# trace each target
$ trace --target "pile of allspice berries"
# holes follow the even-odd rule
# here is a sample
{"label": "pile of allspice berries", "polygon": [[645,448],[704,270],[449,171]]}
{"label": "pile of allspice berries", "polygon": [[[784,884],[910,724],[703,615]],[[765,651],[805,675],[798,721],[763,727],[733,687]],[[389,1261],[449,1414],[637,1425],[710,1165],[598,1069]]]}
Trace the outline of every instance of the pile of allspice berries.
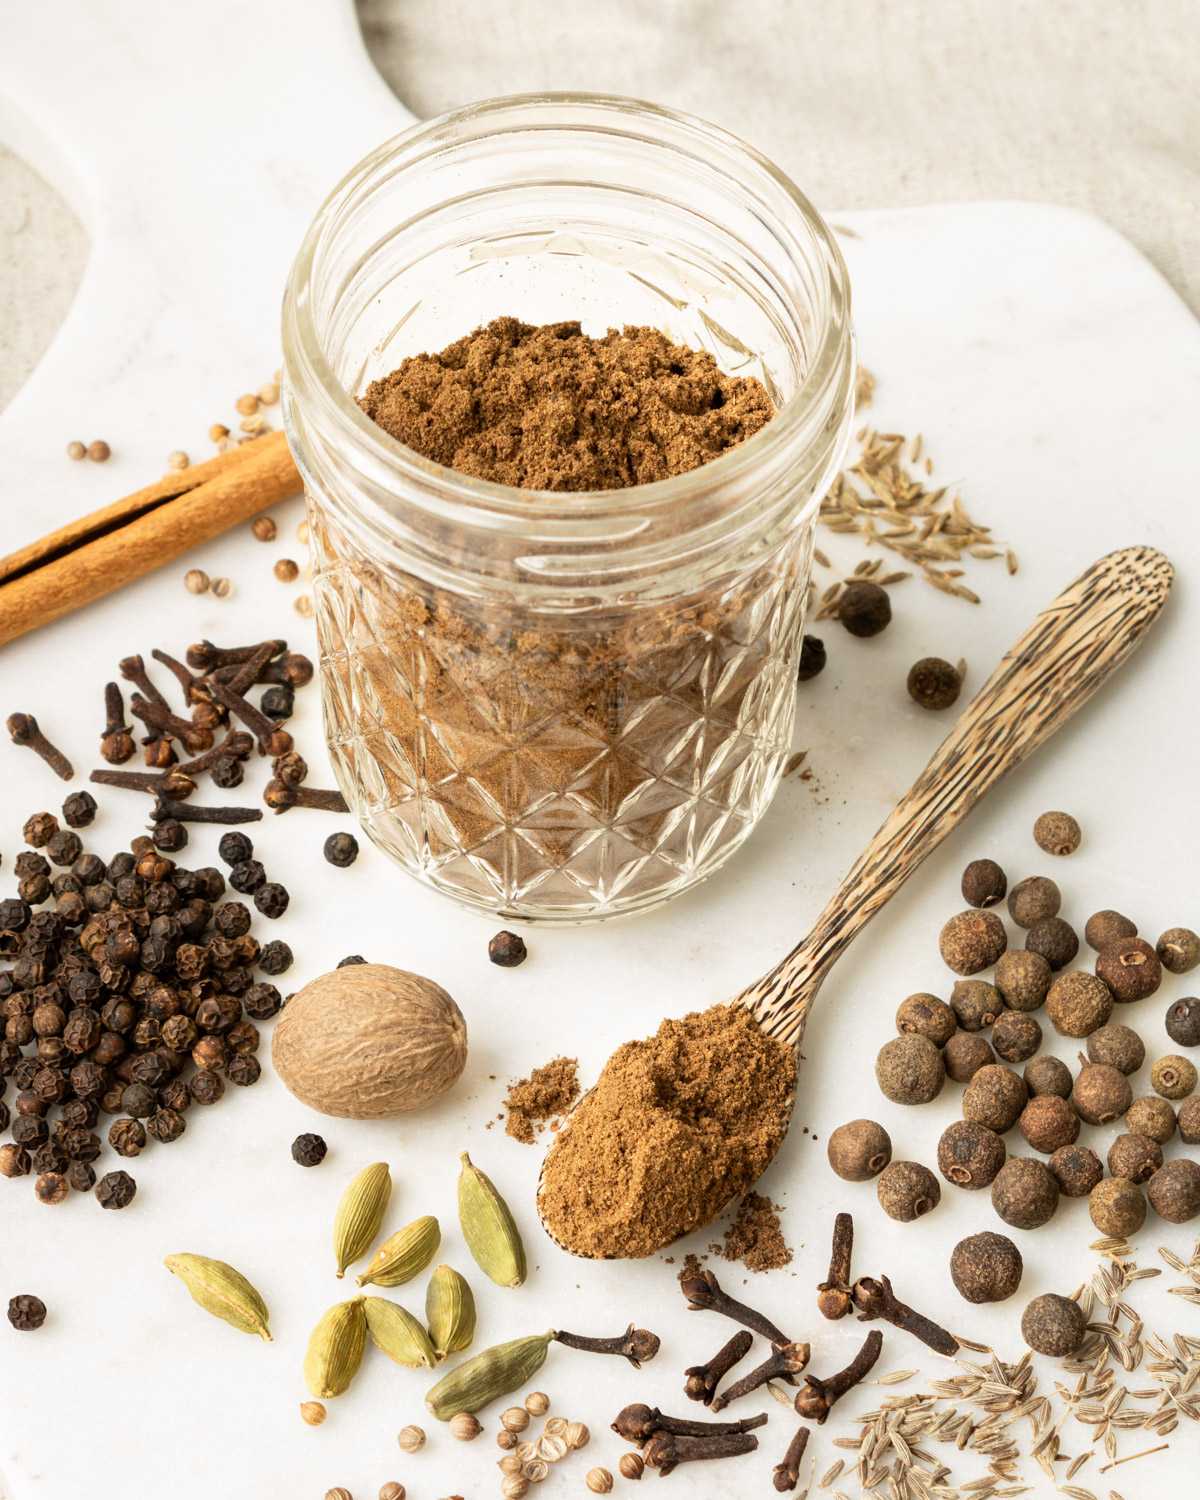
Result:
{"label": "pile of allspice berries", "polygon": [[[1165,974],[1184,975],[1200,965],[1200,936],[1186,927],[1171,927],[1152,945],[1140,937],[1135,923],[1114,909],[1095,912],[1082,934],[1095,959],[1081,964],[1079,935],[1061,915],[1062,896],[1056,881],[1042,874],[1023,879],[1010,890],[1004,870],[990,858],[968,864],[960,887],[968,907],[944,924],[939,943],[942,958],[956,976],[948,1001],[924,992],[905,998],[895,1015],[898,1035],[879,1050],[875,1072],[881,1092],[895,1104],[925,1104],[939,1096],[947,1080],[963,1085],[960,1120],[945,1129],[936,1148],[937,1174],[920,1162],[892,1161],[889,1134],[873,1120],[854,1120],[836,1129],[828,1141],[829,1164],[846,1181],[876,1180],[880,1205],[893,1220],[911,1221],[935,1209],[941,1197],[941,1179],[967,1192],[989,1189],[993,1209],[1005,1226],[1034,1230],[1054,1217],[1062,1198],[1088,1198],[1092,1222],[1104,1235],[1123,1239],[1142,1228],[1149,1206],[1164,1220],[1180,1224],[1200,1216],[1200,1164],[1187,1152],[1164,1161],[1164,1147],[1200,1145],[1200,1110],[1196,1066],[1180,1050],[1164,1051],[1149,1067],[1149,1090],[1136,1096],[1132,1079],[1148,1061],[1144,1039],[1117,1015],[1146,1020],[1144,1003],[1158,992]],[[1004,1234],[984,1232],[959,1243],[951,1259],[951,1275],[962,1296],[973,1302],[1001,1300],[1016,1291],[1022,1271],[1020,1251]],[[1040,1297],[1027,1310],[1025,1334],[1032,1347],[1048,1353],[1071,1352],[1084,1332],[1075,1304],[1053,1297],[1076,1311],[1038,1308]],[[1083,835],[1073,816],[1053,811],[1037,818],[1033,838],[1044,852],[1060,858],[1075,852]],[[1200,997],[1181,997],[1166,1006],[1165,1033],[1176,1049],[1200,1047]],[[1055,1033],[1081,1042],[1077,1068],[1040,1051],[1044,1030],[1035,1013],[1042,1011]],[[1080,1142],[1082,1128],[1119,1126],[1103,1163],[1093,1148]],[[1008,930],[994,909],[1003,901],[1025,940],[1023,948],[1010,947]],[[1011,1156],[1005,1138],[1017,1130],[1025,1150]]]}

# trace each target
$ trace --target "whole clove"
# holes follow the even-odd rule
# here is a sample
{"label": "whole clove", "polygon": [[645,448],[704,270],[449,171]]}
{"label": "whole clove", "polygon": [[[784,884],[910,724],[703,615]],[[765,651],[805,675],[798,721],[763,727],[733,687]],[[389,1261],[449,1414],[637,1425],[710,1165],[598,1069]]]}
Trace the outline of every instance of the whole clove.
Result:
{"label": "whole clove", "polygon": [[716,1422],[674,1417],[639,1402],[623,1408],[611,1425],[613,1431],[626,1440],[641,1447],[654,1435],[661,1432],[682,1437],[710,1437],[742,1435],[766,1424],[768,1419],[766,1413],[732,1422]]}
{"label": "whole clove", "polygon": [[132,714],[151,730],[157,732],[152,738],[178,738],[190,753],[195,754],[211,748],[214,736],[211,729],[197,724],[176,714],[166,705],[154,702],[137,693],[131,695],[130,706]]}
{"label": "whole clove", "polygon": [[269,719],[243,697],[235,692],[226,684],[213,679],[213,691],[216,699],[238,718],[255,737],[263,754],[272,757],[283,755],[294,746],[292,736],[275,722]]}
{"label": "whole clove", "polygon": [[195,671],[210,674],[227,667],[238,667],[253,658],[265,644],[273,647],[272,656],[282,655],[287,649],[287,641],[277,640],[240,647],[220,648],[209,641],[205,640],[189,647],[186,653],[187,664]]}
{"label": "whole clove", "polygon": [[659,1351],[660,1343],[659,1337],[645,1329],[637,1329],[631,1322],[623,1334],[612,1338],[591,1338],[560,1330],[553,1333],[554,1340],[568,1347],[587,1352],[623,1355],[635,1369],[640,1369],[642,1362],[652,1360]]}
{"label": "whole clove", "polygon": [[781,1463],[775,1466],[773,1477],[773,1483],[775,1490],[782,1493],[795,1490],[799,1477],[799,1470],[810,1434],[810,1429],[802,1425],[798,1429],[791,1442]]}
{"label": "whole clove", "polygon": [[311,788],[306,786],[292,786],[277,777],[269,781],[264,793],[264,802],[278,814],[295,807],[302,807],[332,812],[347,813],[350,809],[340,791]]}
{"label": "whole clove", "polygon": [[754,1338],[748,1330],[742,1329],[732,1336],[727,1342],[707,1364],[694,1366],[686,1370],[684,1392],[690,1400],[708,1403],[720,1382],[731,1369],[746,1356]]}
{"label": "whole clove", "polygon": [[849,1213],[839,1213],[835,1219],[829,1272],[827,1280],[818,1286],[817,1308],[828,1320],[837,1320],[847,1315],[852,1310],[851,1267],[853,1240],[853,1220]]}
{"label": "whole clove", "polygon": [[116,771],[94,770],[88,780],[97,784],[158,794],[184,802],[196,789],[196,782],[177,767],[166,772],[144,771]]}
{"label": "whole clove", "polygon": [[273,643],[269,642],[263,644],[256,653],[240,666],[228,680],[226,686],[233,692],[243,697],[248,690],[259,681],[271,657]]}
{"label": "whole clove", "polygon": [[123,764],[134,755],[136,748],[129,726],[125,723],[124,700],[118,683],[110,682],[105,688],[106,723],[100,744],[101,757],[111,764]]}
{"label": "whole clove", "polygon": [[244,731],[231,729],[222,741],[214,744],[195,759],[179,765],[176,769],[191,776],[211,769],[222,761],[235,759],[241,761],[248,758],[254,747],[254,738]]}
{"label": "whole clove", "polygon": [[878,1279],[860,1278],[852,1287],[853,1303],[859,1314],[859,1321],[883,1320],[910,1333],[936,1352],[953,1357],[959,1350],[958,1341],[942,1328],[897,1299],[894,1295],[890,1281],[885,1275]]}
{"label": "whole clove", "polygon": [[786,1345],[791,1342],[770,1319],[724,1293],[713,1271],[705,1270],[694,1276],[683,1278],[680,1282],[680,1288],[689,1303],[689,1311],[706,1310],[721,1314],[768,1339],[774,1345]]}
{"label": "whole clove", "polygon": [[190,705],[212,704],[212,691],[204,678],[193,675],[186,665],[156,647],[151,653],[154,658],[166,667],[176,678],[184,692],[185,701]]}
{"label": "whole clove", "polygon": [[14,713],[7,719],[7,727],[14,744],[31,749],[63,780],[72,780],[75,771],[67,757],[50,742],[41,731],[36,720],[31,714]]}
{"label": "whole clove", "polygon": [[117,664],[120,675],[127,681],[132,682],[149,701],[161,708],[169,711],[169,706],[163,694],[149,678],[143,659],[140,655],[131,655]]}
{"label": "whole clove", "polygon": [[882,1347],[882,1333],[878,1330],[871,1330],[861,1349],[849,1366],[825,1380],[806,1374],[804,1387],[797,1393],[794,1404],[798,1415],[819,1425],[825,1422],[833,1406],[840,1397],[866,1378],[877,1361]]}
{"label": "whole clove", "polygon": [[221,824],[239,824],[261,820],[263,815],[261,809],[232,807],[190,807],[184,803],[161,795],[156,796],[155,806],[150,815],[153,822],[157,823],[172,818],[182,822]]}
{"label": "whole clove", "polygon": [[647,1441],[642,1454],[646,1466],[657,1470],[664,1477],[682,1463],[711,1460],[743,1455],[755,1451],[758,1446],[758,1438],[751,1433],[708,1436],[679,1436],[660,1430]]}
{"label": "whole clove", "polygon": [[794,1376],[804,1369],[810,1359],[810,1345],[802,1343],[786,1343],[775,1348],[767,1359],[740,1380],[732,1384],[713,1398],[710,1404],[712,1411],[721,1411],[730,1404],[766,1384],[771,1379],[785,1379]]}

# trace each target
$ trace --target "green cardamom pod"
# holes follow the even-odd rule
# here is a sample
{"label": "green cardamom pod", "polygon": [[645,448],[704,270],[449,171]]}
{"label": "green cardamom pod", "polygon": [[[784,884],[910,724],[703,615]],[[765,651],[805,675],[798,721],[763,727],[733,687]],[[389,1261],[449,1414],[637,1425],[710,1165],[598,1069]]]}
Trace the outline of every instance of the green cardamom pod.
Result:
{"label": "green cardamom pod", "polygon": [[303,1364],[304,1380],[311,1395],[319,1399],[341,1395],[348,1388],[361,1363],[365,1343],[366,1319],[362,1294],[351,1300],[334,1305],[321,1318],[310,1336]]}
{"label": "green cardamom pod", "polygon": [[541,1368],[555,1332],[551,1330],[543,1335],[520,1338],[485,1350],[451,1370],[428,1393],[425,1403],[428,1410],[438,1421],[448,1421],[460,1413],[475,1413],[524,1384]]}
{"label": "green cardamom pod", "polygon": [[443,1264],[436,1268],[427,1287],[425,1310],[428,1329],[439,1362],[449,1354],[466,1349],[473,1339],[476,1322],[475,1301],[470,1287],[460,1273]]}
{"label": "green cardamom pod", "polygon": [[352,1180],[343,1193],[336,1210],[333,1237],[338,1277],[342,1279],[346,1267],[362,1257],[377,1236],[391,1193],[390,1171],[386,1163],[378,1162],[364,1168]]}
{"label": "green cardamom pod", "polygon": [[497,1284],[510,1287],[520,1286],[526,1277],[526,1256],[521,1236],[509,1209],[489,1178],[471,1163],[468,1153],[463,1152],[460,1158],[462,1165],[458,1186],[458,1211],[462,1232],[469,1251],[480,1268]]}
{"label": "green cardamom pod", "polygon": [[440,1228],[436,1217],[426,1216],[414,1221],[394,1234],[377,1249],[366,1271],[355,1279],[360,1287],[369,1284],[390,1288],[406,1283],[426,1267],[432,1259],[440,1243]]}
{"label": "green cardamom pod", "polygon": [[401,1306],[379,1297],[367,1297],[364,1302],[367,1328],[373,1342],[393,1362],[409,1367],[425,1366],[432,1369],[435,1364],[435,1352],[430,1338],[423,1325]]}
{"label": "green cardamom pod", "polygon": [[183,1281],[194,1301],[208,1312],[224,1320],[240,1331],[258,1335],[265,1341],[273,1341],[268,1326],[269,1314],[261,1295],[243,1275],[225,1262],[196,1254],[182,1253],[166,1257],[163,1264]]}

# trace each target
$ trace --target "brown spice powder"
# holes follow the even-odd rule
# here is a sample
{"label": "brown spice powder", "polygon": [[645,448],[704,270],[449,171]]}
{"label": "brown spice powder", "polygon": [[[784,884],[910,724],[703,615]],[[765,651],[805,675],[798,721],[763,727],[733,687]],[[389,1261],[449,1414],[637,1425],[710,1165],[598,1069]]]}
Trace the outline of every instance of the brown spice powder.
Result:
{"label": "brown spice powder", "polygon": [[759,380],[723,374],[710,352],[675,344],[656,328],[628,326],[599,339],[583,334],[578,321],[534,326],[503,316],[434,354],[411,356],[387,376],[371,383],[359,402],[364,412],[392,436],[432,460],[469,476],[512,486],[564,492],[619,488],[652,482],[697,469],[759,431],[774,415],[774,407]]}
{"label": "brown spice powder", "polygon": [[590,1096],[584,1100],[546,1158],[538,1203],[553,1236],[576,1252],[595,1257],[644,1258],[712,1220],[730,1198],[744,1192],[768,1166],[786,1131],[786,1107],[797,1075],[794,1054],[766,1034],[745,1007],[719,1005],[677,1020],[665,1020],[654,1037],[624,1044],[611,1056]]}
{"label": "brown spice powder", "polygon": [[544,1066],[533,1070],[530,1076],[511,1085],[505,1104],[508,1111],[505,1133],[522,1143],[533,1144],[535,1136],[534,1126],[562,1116],[572,1107],[580,1092],[577,1076],[577,1060],[559,1056]]}
{"label": "brown spice powder", "polygon": [[767,1197],[749,1191],[743,1198],[735,1221],[726,1231],[720,1254],[728,1261],[740,1261],[752,1272],[762,1272],[787,1266],[794,1257],[782,1234],[778,1207]]}

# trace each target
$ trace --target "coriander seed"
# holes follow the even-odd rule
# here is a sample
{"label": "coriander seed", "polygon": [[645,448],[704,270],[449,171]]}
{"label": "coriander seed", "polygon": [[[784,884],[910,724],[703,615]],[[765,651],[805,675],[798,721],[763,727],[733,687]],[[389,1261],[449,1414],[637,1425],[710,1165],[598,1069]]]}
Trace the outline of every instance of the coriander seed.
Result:
{"label": "coriander seed", "polygon": [[1061,1148],[1053,1153],[1048,1163],[1048,1167],[1055,1179],[1063,1196],[1071,1198],[1087,1197],[1103,1176],[1103,1167],[1095,1152],[1090,1148],[1076,1144]]}
{"label": "coriander seed", "polygon": [[536,1391],[531,1393],[525,1398],[524,1405],[526,1410],[534,1417],[542,1417],[549,1411],[551,1403],[549,1398],[544,1392]]}
{"label": "coriander seed", "polygon": [[1200,1164],[1184,1157],[1165,1164],[1149,1181],[1147,1191],[1151,1205],[1160,1218],[1172,1223],[1186,1223],[1200,1215]]}
{"label": "coriander seed", "polygon": [[1089,1211],[1093,1224],[1106,1236],[1125,1238],[1141,1229],[1146,1217],[1146,1200],[1139,1185],[1123,1178],[1109,1177],[1098,1183],[1089,1196]]}
{"label": "coriander seed", "polygon": [[622,1476],[630,1480],[639,1480],[643,1477],[644,1469],[644,1461],[638,1453],[632,1452],[623,1454],[619,1462],[619,1470]]}
{"label": "coriander seed", "polygon": [[1069,1099],[1073,1085],[1073,1078],[1067,1065],[1057,1058],[1047,1054],[1030,1059],[1025,1068],[1023,1077],[1030,1098],[1046,1095],[1057,1096],[1065,1100]]}
{"label": "coriander seed", "polygon": [[523,1500],[528,1493],[530,1486],[530,1479],[523,1472],[507,1476],[501,1483],[501,1493],[505,1500]]}
{"label": "coriander seed", "polygon": [[1178,1125],[1181,1141],[1190,1145],[1200,1144],[1200,1096],[1193,1095],[1181,1103],[1178,1113]]}
{"label": "coriander seed", "polygon": [[950,1260],[950,1270],[952,1281],[964,1300],[976,1304],[991,1303],[1005,1300],[1016,1292],[1019,1287],[1023,1271],[1023,1259],[1016,1245],[1007,1236],[986,1231],[961,1240],[953,1249]]}
{"label": "coriander seed", "polygon": [[81,441],[73,440],[67,444],[66,452],[67,456],[74,461],[81,461],[87,456],[87,449]]}
{"label": "coriander seed", "polygon": [[1162,967],[1154,949],[1141,938],[1129,938],[1110,945],[1099,954],[1095,966],[1096,975],[1104,981],[1118,1003],[1130,1003],[1146,998],[1157,990],[1161,982]]}
{"label": "coriander seed", "polygon": [[967,1083],[981,1068],[996,1063],[995,1055],[989,1043],[980,1034],[960,1031],[949,1039],[943,1049],[943,1063],[948,1078],[959,1083]]}
{"label": "coriander seed", "polygon": [[1137,1183],[1147,1182],[1162,1165],[1163,1157],[1161,1146],[1148,1138],[1130,1133],[1125,1133],[1118,1136],[1111,1145],[1107,1157],[1108,1168],[1111,1175]]}
{"label": "coriander seed", "polygon": [[1030,1012],[1039,1009],[1044,1002],[1051,983],[1052,974],[1049,965],[1041,955],[1025,949],[1010,949],[1002,955],[995,966],[994,985],[1009,1009]]}
{"label": "coriander seed", "polygon": [[517,1446],[519,1440],[517,1434],[506,1429],[502,1428],[498,1433],[496,1439],[498,1447],[506,1452],[513,1449]]}
{"label": "coriander seed", "polygon": [[248,416],[258,411],[258,400],[256,396],[247,393],[239,397],[235,403],[236,409],[241,416]]}
{"label": "coriander seed", "polygon": [[1200,935],[1185,927],[1175,927],[1164,932],[1156,945],[1156,953],[1163,967],[1173,974],[1180,975],[1189,972],[1200,964]]}
{"label": "coriander seed", "polygon": [[1178,1100],[1186,1097],[1194,1092],[1197,1082],[1197,1070],[1191,1062],[1179,1055],[1170,1055],[1159,1059],[1153,1066],[1151,1074],[1151,1086],[1156,1093],[1167,1099]]}
{"label": "coriander seed", "polygon": [[1044,852],[1057,856],[1068,856],[1078,849],[1082,836],[1079,824],[1071,815],[1060,812],[1047,812],[1038,817],[1034,824],[1033,833],[1035,841]]}
{"label": "coriander seed", "polygon": [[1004,1134],[1016,1124],[1027,1102],[1028,1096],[1023,1079],[1010,1068],[1001,1064],[992,1064],[980,1069],[965,1087],[961,1106],[964,1119],[983,1125],[999,1134]]}
{"label": "coriander seed", "polygon": [[1086,923],[1084,933],[1085,939],[1089,946],[1098,952],[1114,943],[1130,937],[1136,937],[1138,932],[1136,924],[1122,914],[1111,909],[1104,909],[1092,915]]}
{"label": "coriander seed", "polygon": [[300,1404],[300,1412],[302,1419],[307,1425],[316,1426],[323,1424],[327,1416],[327,1409],[321,1402],[309,1400]]}
{"label": "coriander seed", "polygon": [[1125,1114],[1132,1101],[1132,1091],[1128,1079],[1117,1069],[1108,1065],[1089,1063],[1081,1058],[1083,1064],[1074,1085],[1070,1101],[1075,1112],[1090,1125],[1107,1125]]}
{"label": "coriander seed", "polygon": [[888,1133],[881,1125],[867,1119],[857,1119],[835,1128],[827,1141],[827,1157],[834,1172],[843,1180],[858,1182],[874,1179],[891,1161],[891,1142]]}
{"label": "coriander seed", "polygon": [[412,1454],[418,1452],[424,1447],[426,1440],[426,1434],[420,1426],[414,1425],[407,1425],[400,1432],[398,1436],[398,1444],[404,1452]]}
{"label": "coriander seed", "polygon": [[277,580],[286,584],[295,581],[299,575],[299,567],[293,559],[283,558],[276,562],[273,569],[274,575]]}
{"label": "coriander seed", "polygon": [[1004,1008],[1002,998],[997,989],[986,981],[971,979],[956,981],[952,990],[950,1004],[959,1026],[966,1032],[977,1032],[993,1024]]}
{"label": "coriander seed", "polygon": [[327,1490],[325,1495],[324,1500],[354,1500],[350,1491],[343,1487],[339,1486]]}
{"label": "coriander seed", "polygon": [[233,592],[233,586],[231,580],[226,577],[218,577],[211,580],[210,591],[214,597],[223,599],[231,596]]}
{"label": "coriander seed", "polygon": [[1007,890],[1007,880],[1004,870],[994,861],[986,858],[973,861],[964,870],[961,880],[961,894],[968,905],[977,908],[987,908],[997,904],[1004,898]]}
{"label": "coriander seed", "polygon": [[1082,970],[1075,970],[1058,976],[1050,986],[1046,996],[1047,1014],[1058,1035],[1083,1039],[1107,1023],[1112,1013],[1114,1000],[1106,985],[1094,975]]}
{"label": "coriander seed", "polygon": [[482,1433],[483,1429],[482,1425],[473,1414],[462,1412],[452,1418],[448,1424],[451,1434],[460,1441],[472,1441]]}
{"label": "coriander seed", "polygon": [[188,454],[181,450],[174,450],[168,455],[167,462],[168,471],[181,471],[189,467],[190,461]]}
{"label": "coriander seed", "polygon": [[1045,1293],[1033,1299],[1026,1308],[1021,1319],[1022,1336],[1033,1351],[1054,1358],[1065,1358],[1075,1353],[1083,1341],[1086,1330],[1086,1321],[1083,1311],[1077,1302],[1054,1293]]}
{"label": "coriander seed", "polygon": [[568,1451],[578,1451],[587,1446],[590,1440],[590,1432],[586,1424],[579,1422],[570,1422],[562,1436]]}
{"label": "coriander seed", "polygon": [[1125,1126],[1128,1131],[1144,1136],[1160,1144],[1166,1144],[1175,1134],[1178,1122],[1175,1110],[1169,1101],[1159,1096],[1149,1095],[1133,1100],[1125,1112]]}
{"label": "coriander seed", "polygon": [[940,1051],[926,1036],[912,1034],[895,1037],[881,1048],[876,1058],[875,1073],[881,1092],[894,1103],[913,1105],[928,1103],[940,1093],[945,1081],[945,1071]]}
{"label": "coriander seed", "polygon": [[1087,1052],[1089,1060],[1094,1063],[1102,1063],[1115,1067],[1128,1077],[1142,1067],[1145,1057],[1145,1047],[1139,1036],[1130,1028],[1121,1024],[1107,1024],[1090,1033],[1087,1039]]}
{"label": "coriander seed", "polygon": [[258,517],[253,521],[251,529],[254,537],[261,542],[269,542],[275,539],[277,532],[276,523],[271,517],[264,515]]}
{"label": "coriander seed", "polygon": [[[957,700],[961,691],[962,680],[958,671],[952,664],[940,658],[928,657],[919,660],[911,667],[906,680],[906,688],[909,696],[918,706],[930,711],[942,711],[952,706]],[[981,905],[992,903],[970,903]]]}
{"label": "coriander seed", "polygon": [[991,1042],[996,1054],[1008,1063],[1024,1062],[1033,1056],[1039,1049],[1042,1039],[1041,1027],[1032,1015],[1017,1011],[1006,1011],[997,1016],[992,1029]]}
{"label": "coriander seed", "polygon": [[910,1222],[932,1211],[940,1201],[940,1187],[933,1173],[919,1163],[907,1161],[893,1161],[884,1169],[877,1182],[877,1194],[880,1205],[889,1217],[899,1222]]}
{"label": "coriander seed", "polygon": [[1017,884],[1009,893],[1007,904],[1010,917],[1018,926],[1028,929],[1043,920],[1057,916],[1061,906],[1061,893],[1056,883],[1047,877],[1028,877]]}
{"label": "coriander seed", "polygon": [[293,607],[298,615],[304,618],[311,618],[314,614],[314,605],[311,596],[307,594],[301,594],[294,599]]}
{"label": "coriander seed", "polygon": [[896,1017],[896,1030],[903,1034],[921,1034],[938,1046],[944,1045],[954,1033],[958,1025],[954,1011],[943,1001],[927,993],[917,993],[906,998],[898,1009]]}
{"label": "coriander seed", "polygon": [[517,1433],[523,1432],[528,1428],[530,1421],[530,1414],[523,1406],[513,1406],[501,1413],[500,1421],[503,1427],[510,1432]]}
{"label": "coriander seed", "polygon": [[1078,938],[1070,924],[1058,917],[1049,917],[1036,922],[1027,932],[1025,945],[1027,950],[1040,954],[1047,962],[1052,970],[1057,972],[1072,962],[1078,952]]}
{"label": "coriander seed", "polygon": [[1000,1136],[989,1128],[972,1121],[964,1120],[952,1123],[943,1133],[938,1143],[937,1156],[938,1167],[943,1176],[954,1185],[971,1191],[989,1187],[1006,1160],[1006,1149]]}
{"label": "coriander seed", "polygon": [[601,1467],[597,1467],[588,1471],[585,1482],[588,1490],[593,1493],[600,1494],[610,1493],[613,1487],[613,1477],[609,1471]]}
{"label": "coriander seed", "polygon": [[1172,1041],[1181,1046],[1192,1047],[1200,1045],[1200,999],[1192,996],[1174,1001],[1166,1014],[1166,1030]]}
{"label": "coriander seed", "polygon": [[99,439],[89,444],[86,451],[86,456],[89,460],[99,463],[107,461],[111,455],[111,450],[107,442]]}
{"label": "coriander seed", "polygon": [[1007,937],[1002,921],[992,912],[972,909],[963,912],[950,919],[943,928],[939,940],[939,946],[942,958],[955,973],[969,976],[991,967],[1006,949]]}
{"label": "coriander seed", "polygon": [[1022,1229],[1035,1229],[1050,1221],[1058,1209],[1059,1195],[1057,1180],[1044,1162],[1031,1158],[1016,1157],[1009,1160],[1001,1169],[991,1187],[992,1206],[999,1217],[1008,1225]]}
{"label": "coriander seed", "polygon": [[378,1500],[406,1500],[406,1491],[404,1486],[396,1481],[387,1481],[380,1488]]}

